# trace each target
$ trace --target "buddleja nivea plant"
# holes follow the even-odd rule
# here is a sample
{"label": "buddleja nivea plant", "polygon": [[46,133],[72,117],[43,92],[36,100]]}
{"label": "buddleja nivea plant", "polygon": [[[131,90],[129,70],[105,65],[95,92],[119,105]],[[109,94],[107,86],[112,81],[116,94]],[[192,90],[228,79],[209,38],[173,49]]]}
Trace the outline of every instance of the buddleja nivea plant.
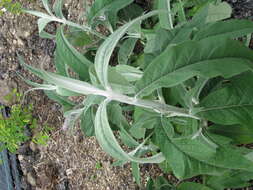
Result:
{"label": "buddleja nivea plant", "polygon": [[[184,9],[184,1],[179,1],[172,5],[169,0],[157,0],[154,6],[157,9],[142,15],[142,9],[131,0],[95,1],[88,15],[88,27],[66,20],[61,11],[62,1],[57,1],[52,12],[47,0],[42,0],[48,14],[32,11],[25,12],[41,17],[38,21],[40,34],[45,34],[44,29],[47,23],[54,21],[62,23],[55,35],[49,34],[43,36],[56,39],[57,46],[55,54],[55,63],[58,73],[52,73],[26,65],[20,57],[21,63],[32,72],[45,81],[44,85],[26,81],[38,89],[43,89],[48,96],[62,104],[65,111],[65,119],[64,128],[71,128],[77,120],[81,119],[81,126],[87,136],[95,135],[101,147],[121,164],[131,162],[136,181],[140,184],[139,164],[146,163],[158,163],[164,172],[171,172],[180,180],[190,178],[194,176],[203,175],[203,184],[194,187],[210,189],[219,189],[248,186],[247,181],[253,178],[253,151],[236,145],[253,143],[253,53],[247,46],[248,40],[243,39],[253,32],[253,22],[246,20],[224,20],[231,16],[231,7],[225,2],[209,1],[201,6],[189,20]],[[82,53],[73,47],[69,40],[73,29],[76,29],[92,41],[96,40],[96,45]],[[69,101],[68,96],[83,96],[83,102],[79,104]],[[109,30],[110,35],[101,34],[95,30],[100,25]],[[127,13],[131,11],[137,11],[131,19]],[[123,144],[130,148],[128,152],[122,149]],[[136,43],[143,51],[135,50]],[[118,131],[116,138],[114,131]]]}

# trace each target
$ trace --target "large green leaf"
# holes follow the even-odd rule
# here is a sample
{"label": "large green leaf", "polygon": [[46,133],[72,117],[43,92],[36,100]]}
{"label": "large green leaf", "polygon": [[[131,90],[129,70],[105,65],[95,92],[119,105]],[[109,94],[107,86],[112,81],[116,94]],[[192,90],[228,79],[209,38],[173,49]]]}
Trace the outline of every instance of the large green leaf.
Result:
{"label": "large green leaf", "polygon": [[62,19],[63,17],[64,19],[63,11],[62,13],[63,1],[65,0],[56,0],[53,6],[53,9],[56,16]]}
{"label": "large green leaf", "polygon": [[239,169],[245,171],[253,171],[253,163],[241,155],[236,151],[228,147],[217,147],[216,149],[208,144],[201,135],[191,138],[173,138],[173,127],[168,120],[162,119],[155,129],[156,137],[156,141],[158,145],[163,153],[165,157],[169,162],[172,169],[176,177],[180,179],[189,178],[200,174],[219,175],[223,172],[229,169]]}
{"label": "large green leaf", "polygon": [[[126,77],[121,74],[122,73],[117,72],[117,67],[109,67],[108,74],[108,80],[112,88],[115,92],[117,92],[125,94],[132,94],[135,92],[135,88],[126,78]],[[90,77],[93,85],[97,86],[101,86],[99,82],[98,78],[95,71],[95,68],[92,66],[89,71]],[[126,66],[125,64],[124,66]]]}
{"label": "large green leaf", "polygon": [[132,172],[134,178],[136,183],[140,186],[141,184],[141,179],[140,170],[139,163],[131,162]]}
{"label": "large green leaf", "polygon": [[230,138],[233,139],[235,143],[240,144],[248,144],[253,142],[253,129],[251,129],[248,127],[244,125],[213,125],[209,127],[208,130],[209,131],[216,134],[225,136]]}
{"label": "large green leaf", "polygon": [[135,45],[137,41],[137,39],[135,38],[129,38],[124,41],[120,47],[118,54],[118,63],[121,64],[127,64],[130,57],[134,49]]}
{"label": "large green leaf", "polygon": [[86,82],[70,78],[66,77],[39,69],[33,67],[24,63],[23,59],[19,55],[19,60],[21,64],[31,71],[31,72],[39,77],[44,80],[51,84],[55,84],[56,86],[67,90],[72,92],[86,95],[93,94],[97,95],[106,96],[106,95],[105,91],[101,90],[90,84]]}
{"label": "large green leaf", "polygon": [[214,38],[218,37],[223,38],[234,38],[241,37],[245,35],[249,34],[253,32],[253,22],[249,20],[229,20],[227,21],[217,22],[213,24],[209,25],[206,26],[200,29],[194,36],[194,40],[200,40],[206,38],[210,38],[210,37]]}
{"label": "large green leaf", "polygon": [[145,71],[141,80],[137,82],[137,95],[142,96],[150,94],[154,90],[163,87],[171,87],[179,84],[195,76],[201,76],[205,78],[210,78],[220,76],[227,78],[248,70],[252,70],[253,55],[251,50],[245,47],[241,43],[227,39],[220,40],[219,45],[214,39],[206,39],[198,42],[190,41],[174,46],[170,46],[161,54],[153,60]]}
{"label": "large green leaf", "polygon": [[215,190],[223,190],[227,188],[241,188],[250,186],[250,183],[247,182],[253,179],[253,172],[237,171],[230,171],[225,173],[221,176],[215,176],[209,177],[207,181],[207,185]]}
{"label": "large green leaf", "polygon": [[122,93],[125,94],[133,94],[135,91],[135,87],[127,81],[127,79],[119,73],[117,71],[115,67],[110,67],[108,74],[109,74],[108,79],[111,85],[113,90],[116,92]]}
{"label": "large green leaf", "polygon": [[133,3],[124,8],[120,10],[118,16],[119,14],[120,20],[122,20],[127,21],[135,19],[135,18],[140,16],[142,15],[144,11],[142,7],[135,3]]}
{"label": "large green leaf", "polygon": [[176,190],[176,188],[171,184],[162,176],[160,176],[155,179],[150,178],[147,183],[146,188],[146,190]]}
{"label": "large green leaf", "polygon": [[88,15],[88,22],[92,25],[94,24],[96,19],[100,19],[102,21],[106,21],[110,23],[113,27],[115,27],[117,20],[117,14],[119,10],[125,7],[133,2],[133,0],[96,0],[93,4]]}
{"label": "large green leaf", "polygon": [[173,22],[172,17],[173,19],[172,15],[170,1],[172,0],[158,0],[158,6],[159,10],[161,10],[159,14],[159,22],[161,27],[167,29],[173,29]]}
{"label": "large green leaf", "polygon": [[52,12],[51,12],[48,0],[42,0],[43,5],[44,7],[51,16],[52,14]]}
{"label": "large green leaf", "polygon": [[141,163],[159,163],[163,161],[164,161],[164,156],[160,153],[148,158],[140,158],[132,156],[130,153],[126,153],[120,146],[115,137],[110,127],[107,116],[107,112],[106,108],[108,103],[108,100],[106,100],[102,103],[101,103],[97,111],[95,119],[95,133],[98,141],[101,146],[104,150],[106,152],[115,158],[124,161],[129,161]]}
{"label": "large green leaf", "polygon": [[80,125],[83,132],[86,136],[94,136],[95,134],[94,122],[95,118],[94,113],[94,109],[93,107],[89,107],[87,111],[82,114],[84,115],[81,115],[81,125]]}
{"label": "large green leaf", "polygon": [[232,8],[230,6],[227,2],[223,2],[218,4],[212,3],[206,3],[206,5],[199,10],[194,16],[192,20],[192,21],[187,24],[189,26],[194,27],[208,23],[222,20],[228,18],[230,18],[232,12]]}
{"label": "large green leaf", "polygon": [[80,53],[69,43],[64,35],[63,31],[63,27],[61,27],[57,30],[56,39],[57,46],[56,51],[56,66],[58,69],[58,71],[61,71],[65,69],[65,65],[67,65],[71,68],[79,75],[80,79],[84,80],[85,81],[89,80],[88,68],[93,64]]}
{"label": "large green leaf", "polygon": [[214,190],[204,185],[198,183],[188,182],[183,182],[185,183],[181,183],[177,188],[177,190]]}
{"label": "large green leaf", "polygon": [[209,95],[201,101],[199,106],[203,108],[197,114],[215,123],[223,125],[229,125],[240,124],[248,127],[251,132],[253,130],[252,126],[253,122],[253,98],[252,100],[253,93],[253,89],[251,85],[253,82],[253,73],[249,71],[242,74],[234,77],[230,79],[230,83],[228,83],[225,87],[215,91]]}
{"label": "large green leaf", "polygon": [[81,128],[83,132],[86,136],[94,136],[95,134],[94,119],[95,121],[95,104],[100,104],[103,100],[104,98],[100,96],[90,95],[88,95],[84,101],[83,104],[84,105],[82,115],[80,116],[81,118]]}
{"label": "large green leaf", "polygon": [[113,52],[113,51],[121,37],[125,34],[132,25],[141,21],[158,13],[157,11],[152,11],[152,12],[137,18],[130,22],[124,25],[117,30],[108,37],[103,43],[98,50],[95,59],[95,69],[100,82],[104,88],[105,87],[106,89],[110,89],[110,86],[108,82],[108,69],[110,58]]}
{"label": "large green leaf", "polygon": [[124,77],[127,81],[132,82],[139,80],[142,76],[143,74],[143,72],[137,68],[132,66],[126,65],[117,65],[115,68],[118,73]]}
{"label": "large green leaf", "polygon": [[147,42],[145,46],[144,51],[146,53],[153,53],[157,55],[158,55],[169,45],[174,45],[190,40],[190,36],[192,32],[192,28],[188,28],[181,27],[170,30],[167,30],[159,28],[155,30],[143,30],[144,34],[144,35],[147,39]]}

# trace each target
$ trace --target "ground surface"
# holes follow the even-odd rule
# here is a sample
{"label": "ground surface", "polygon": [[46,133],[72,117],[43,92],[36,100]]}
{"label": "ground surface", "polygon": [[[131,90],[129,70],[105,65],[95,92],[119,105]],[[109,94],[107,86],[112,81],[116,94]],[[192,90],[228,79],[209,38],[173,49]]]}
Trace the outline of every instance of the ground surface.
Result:
{"label": "ground surface", "polygon": [[[40,91],[30,92],[25,100],[26,105],[32,103],[34,106],[34,115],[38,120],[40,124],[48,123],[53,129],[50,140],[47,146],[38,146],[32,143],[28,143],[22,146],[19,157],[24,175],[24,181],[28,182],[25,187],[26,190],[32,189],[53,190],[81,190],[86,189],[93,190],[128,190],[138,189],[133,180],[130,168],[128,165],[124,168],[114,168],[110,166],[112,159],[101,150],[94,138],[85,138],[78,129],[71,133],[60,130],[63,123],[62,113],[59,105],[51,101]],[[39,67],[42,62],[46,70],[53,70],[52,63],[53,53],[55,46],[54,42],[52,41],[39,38],[37,29],[36,18],[28,15],[23,15],[15,16],[11,14],[6,14],[0,17],[0,102],[5,102],[1,97],[13,88],[17,88],[20,92],[24,92],[30,88],[18,77],[16,72],[20,72],[24,76],[29,79],[35,81],[39,81],[36,77],[19,66],[16,54],[18,53],[22,55],[28,64]],[[253,0],[228,0],[234,7],[234,17],[252,19]],[[81,8],[79,2],[67,0],[66,2],[69,12],[70,18],[75,19],[79,17]],[[142,169],[142,175],[151,174],[158,174],[161,172],[152,165],[145,165]],[[38,10],[43,10],[41,5],[37,2],[26,2],[25,7]],[[47,29],[53,33],[56,26],[52,25]]]}

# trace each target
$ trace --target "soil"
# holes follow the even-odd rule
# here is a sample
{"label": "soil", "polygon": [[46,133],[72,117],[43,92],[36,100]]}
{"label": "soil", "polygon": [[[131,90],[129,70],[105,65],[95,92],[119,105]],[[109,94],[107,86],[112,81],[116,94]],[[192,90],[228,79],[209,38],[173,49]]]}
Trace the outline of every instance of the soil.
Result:
{"label": "soil", "polygon": [[[101,149],[94,138],[87,138],[83,136],[78,126],[75,130],[71,132],[62,130],[63,120],[61,108],[58,104],[48,99],[42,91],[32,91],[27,96],[25,100],[25,104],[33,104],[34,110],[34,117],[38,118],[38,123],[41,129],[46,124],[53,128],[48,144],[45,146],[37,145],[31,142],[24,144],[19,151],[19,159],[23,173],[23,184],[25,190],[87,190],[130,190],[139,189],[133,179],[129,165],[124,166],[124,168],[111,166],[112,158],[105,154]],[[37,23],[37,18],[29,15],[15,15],[7,13],[0,17],[0,102],[7,104],[13,104],[5,101],[2,97],[13,88],[17,88],[19,92],[23,93],[31,88],[24,81],[19,78],[17,73],[21,73],[25,78],[37,82],[41,82],[39,79],[20,66],[17,59],[17,53],[23,56],[27,64],[38,67],[43,63],[43,66],[46,70],[55,71],[52,63],[55,46],[55,42],[51,40],[42,39],[38,36]],[[253,0],[227,0],[234,7],[233,16],[237,18],[244,18],[253,19]],[[65,12],[71,20],[82,18],[82,0],[70,1],[72,0],[65,0]],[[142,176],[145,181],[149,174],[156,176],[162,173],[155,165],[146,164],[141,169]],[[34,10],[38,10],[43,11],[42,5],[37,1],[24,1],[24,7]],[[50,24],[47,30],[53,33],[55,30],[55,24]],[[35,130],[32,134],[36,134]]]}

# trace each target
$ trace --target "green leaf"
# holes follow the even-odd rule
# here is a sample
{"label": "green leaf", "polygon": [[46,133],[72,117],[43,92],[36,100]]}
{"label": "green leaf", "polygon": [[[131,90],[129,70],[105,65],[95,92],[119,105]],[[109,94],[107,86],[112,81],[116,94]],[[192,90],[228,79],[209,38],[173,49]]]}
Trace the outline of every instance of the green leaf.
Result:
{"label": "green leaf", "polygon": [[183,106],[183,107],[187,107],[185,103],[185,101],[184,99],[187,93],[188,92],[184,86],[184,85],[179,84],[179,85],[169,88],[163,88],[163,95],[166,103],[169,104],[174,105],[179,104]]}
{"label": "green leaf", "polygon": [[86,82],[66,77],[52,73],[37,69],[25,64],[24,62],[21,62],[22,64],[23,65],[36,75],[49,83],[54,84],[59,87],[61,87],[70,91],[73,92],[86,95],[93,94],[97,95],[106,96],[105,92],[97,88]]}
{"label": "green leaf", "polygon": [[234,140],[235,143],[240,144],[248,144],[253,142],[253,129],[250,129],[249,127],[242,125],[226,125],[228,126],[222,125],[213,125],[208,128],[208,131],[212,132],[212,133],[228,137]]}
{"label": "green leaf", "polygon": [[81,79],[85,81],[89,80],[88,68],[93,64],[81,54],[69,43],[64,35],[63,31],[63,27],[61,27],[57,30],[56,39],[57,46],[56,51],[56,58],[57,56],[56,63],[56,67],[60,68],[65,69],[65,65],[67,65],[71,68],[79,75],[80,79]]}
{"label": "green leaf", "polygon": [[146,129],[150,129],[154,128],[155,125],[157,121],[157,118],[160,118],[160,115],[156,113],[152,112],[148,112],[148,111],[138,107],[135,107],[134,114],[134,120],[133,124],[130,129],[129,131],[133,137],[137,138],[138,139],[144,138],[145,136]]}
{"label": "green leaf", "polygon": [[158,53],[162,52],[162,51],[166,46],[167,48],[168,43],[172,40],[175,35],[174,30],[170,30],[160,29],[161,28],[154,30],[143,30],[144,35],[147,41],[144,48],[144,52],[148,54],[149,53],[154,53],[158,52]]}
{"label": "green leaf", "polygon": [[185,3],[181,0],[179,0],[178,3],[174,3],[173,5],[173,9],[174,9],[178,10],[176,11],[178,15],[178,19],[179,23],[183,23],[187,21],[186,18],[185,12],[184,9],[185,8],[184,5]]}
{"label": "green leaf", "polygon": [[56,0],[53,6],[53,9],[56,16],[62,19],[64,18],[64,16],[62,12],[63,0]]}
{"label": "green leaf", "polygon": [[59,95],[52,91],[48,91],[46,90],[44,91],[47,96],[52,100],[56,101],[58,103],[63,106],[63,110],[66,111],[70,110],[71,109],[76,105],[74,104],[76,103],[72,102],[65,97],[63,97]]}
{"label": "green leaf", "polygon": [[79,96],[82,94],[74,92],[61,87],[57,87],[56,89],[56,93],[61,96]]}
{"label": "green leaf", "polygon": [[133,175],[136,183],[140,186],[141,184],[141,179],[140,172],[139,163],[131,162],[132,172]]}
{"label": "green leaf", "polygon": [[92,95],[88,95],[84,101],[83,103],[84,107],[83,108],[83,112],[81,116],[81,128],[83,132],[86,136],[95,136],[94,119],[95,121],[95,111],[94,113],[95,108],[94,105],[96,104],[100,104],[103,100],[105,98],[98,96]]}
{"label": "green leaf", "polygon": [[185,93],[184,94],[184,99],[185,103],[189,108],[193,108],[195,104],[199,104],[200,94],[206,83],[207,83],[208,79],[207,79],[204,77],[199,77],[196,82],[194,87]]}
{"label": "green leaf", "polygon": [[152,179],[150,178],[147,183],[146,188],[148,190],[176,190],[176,188],[171,185],[163,176],[160,176],[155,179]]}
{"label": "green leaf", "polygon": [[[109,74],[108,78],[109,82],[111,85],[112,89],[116,92],[122,93],[125,94],[134,94],[135,90],[134,84],[133,86],[123,75],[122,75],[118,72],[117,71],[116,67],[109,67],[109,69],[108,74]],[[97,86],[101,86],[98,80],[98,78],[95,71],[95,68],[92,66],[89,71],[91,80],[93,85]]]}
{"label": "green leaf", "polygon": [[237,171],[229,171],[220,176],[215,176],[209,177],[207,181],[207,185],[215,190],[223,190],[229,188],[240,188],[247,187],[251,185],[251,184],[247,182],[253,179],[253,172]]}
{"label": "green leaf", "polygon": [[93,107],[89,107],[87,111],[83,113],[83,115],[81,117],[81,125],[80,125],[83,132],[86,136],[94,136],[95,134],[94,119],[95,121],[94,109]]}
{"label": "green leaf", "polygon": [[146,114],[142,114],[144,115],[141,115],[140,119],[139,119],[133,123],[132,127],[130,128],[130,132],[132,135],[133,136],[138,139],[143,138],[144,138],[146,129],[150,129],[154,128],[155,125],[157,121],[157,115]]}
{"label": "green leaf", "polygon": [[193,26],[197,26],[212,22],[223,20],[231,17],[232,9],[228,3],[224,2],[223,2],[218,4],[212,3],[208,3],[195,14],[191,22],[190,22],[186,25]]}
{"label": "green leaf", "polygon": [[248,171],[253,172],[253,167],[252,162],[245,158],[236,151],[228,147],[223,147],[221,146],[215,149],[215,148],[206,143],[205,139],[199,135],[192,138],[175,138],[172,131],[173,127],[168,120],[162,119],[162,120],[155,129],[156,137],[156,141],[161,150],[165,157],[169,162],[176,177],[180,179],[190,178],[191,177],[202,174],[215,175],[219,175],[223,172],[229,169],[239,169],[244,171]]}
{"label": "green leaf", "polygon": [[75,109],[77,108],[70,110],[64,113],[64,116],[65,118],[63,126],[62,125],[63,130],[72,129],[73,129],[74,126],[77,121],[80,117],[83,111],[82,107],[81,109]]}
{"label": "green leaf", "polygon": [[121,37],[123,36],[132,25],[156,14],[157,14],[157,11],[152,11],[152,12],[137,18],[134,20],[124,25],[117,30],[108,37],[99,48],[96,55],[95,60],[95,69],[100,82],[104,88],[105,87],[106,89],[110,89],[110,86],[108,82],[108,67],[111,55],[112,55],[113,51]]}
{"label": "green leaf", "polygon": [[[116,25],[116,23],[118,19],[117,15],[118,11],[133,2],[133,0],[96,0],[93,4],[88,15],[88,21],[90,25],[94,25],[95,21],[95,19],[101,19],[101,21],[105,21],[109,22],[114,28]],[[100,18],[103,17],[105,18]]]}
{"label": "green leaf", "polygon": [[104,150],[106,152],[115,158],[124,161],[130,161],[140,163],[159,163],[163,161],[164,159],[163,155],[160,153],[148,158],[141,158],[135,157],[127,153],[121,148],[114,135],[109,125],[108,121],[106,108],[108,103],[108,100],[106,100],[102,103],[101,103],[97,111],[95,119],[95,133],[98,141],[100,145]]}
{"label": "green leaf", "polygon": [[171,166],[170,166],[168,161],[166,160],[161,163],[159,163],[159,167],[162,171],[164,173],[168,173],[172,172]]}
{"label": "green leaf", "polygon": [[213,24],[209,25],[206,26],[200,29],[194,36],[194,40],[200,40],[206,38],[218,38],[216,37],[223,38],[235,38],[242,37],[253,32],[253,22],[249,20],[237,20],[233,19],[235,20],[229,20],[221,22],[217,22]]}
{"label": "green leaf", "polygon": [[223,3],[219,3],[215,5],[216,4],[209,4],[207,17],[206,18],[206,23],[213,22],[226,19],[226,18],[230,18],[232,11],[232,9],[230,5],[226,2],[221,2]]}
{"label": "green leaf", "polygon": [[50,9],[48,0],[42,0],[42,2],[44,7],[51,16],[52,14],[52,13]]}
{"label": "green leaf", "polygon": [[253,84],[253,72],[246,72],[238,76],[231,78],[229,83],[223,88],[217,90],[213,92],[206,97],[201,101],[199,106],[203,108],[197,114],[215,123],[223,125],[233,125],[240,124],[246,126],[251,131],[253,130],[252,126],[253,122],[253,101],[251,97],[253,96],[253,92],[252,88],[250,84]]}
{"label": "green leaf", "polygon": [[130,57],[134,49],[135,45],[137,41],[137,39],[135,38],[129,38],[127,39],[126,39],[120,47],[118,54],[118,63],[121,64],[127,64]]}
{"label": "green leaf", "polygon": [[39,20],[38,18],[37,24],[38,22],[38,26],[39,34],[42,32],[48,23],[54,21],[52,19],[44,18],[40,18]]}
{"label": "green leaf", "polygon": [[188,182],[183,182],[185,183],[181,183],[177,188],[177,190],[214,190],[204,185],[198,183]]}
{"label": "green leaf", "polygon": [[120,136],[123,143],[129,147],[132,148],[139,146],[139,143],[125,130],[123,126],[121,126],[120,129]]}
{"label": "green leaf", "polygon": [[81,47],[92,44],[94,42],[92,38],[88,33],[83,31],[79,29],[73,28],[71,28],[71,29],[67,36],[68,40],[75,46]]}
{"label": "green leaf", "polygon": [[175,86],[195,76],[200,76],[208,78],[212,78],[218,76],[222,76],[226,78],[233,76],[248,70],[252,70],[253,53],[250,50],[238,42],[232,40],[226,39],[220,41],[219,45],[217,45],[216,41],[212,39],[206,39],[198,42],[190,41],[192,42],[187,42],[174,46],[170,46],[161,54],[153,60],[145,71],[141,80],[137,82],[137,95],[142,96],[150,94],[154,90],[163,87],[170,87]]}
{"label": "green leaf", "polygon": [[[48,18],[50,17],[43,17],[39,18],[37,22],[38,25],[39,35],[42,39],[43,38],[53,39],[55,36],[44,31],[44,29],[48,23],[52,22],[53,21],[54,21],[52,17]],[[44,4],[49,2],[46,1],[48,0],[42,2],[44,3]],[[50,11],[50,10],[48,11],[52,14]]]}
{"label": "green leaf", "polygon": [[135,19],[135,18],[140,16],[142,15],[144,11],[143,8],[138,5],[138,4],[133,3],[120,10],[118,16],[119,14],[120,20],[124,20],[127,21]]}
{"label": "green leaf", "polygon": [[161,27],[167,29],[173,29],[173,24],[171,8],[170,6],[171,6],[170,0],[158,0],[158,9],[161,10],[159,14],[159,22]]}
{"label": "green leaf", "polygon": [[127,79],[119,73],[118,73],[116,68],[114,67],[110,67],[108,73],[109,74],[108,79],[111,85],[112,89],[116,92],[122,93],[125,94],[134,94],[135,90],[135,87],[127,81]]}
{"label": "green leaf", "polygon": [[23,11],[26,13],[39,17],[44,18],[51,20],[51,19],[54,20],[53,17],[53,16],[40,12],[39,11],[27,10],[24,9]]}
{"label": "green leaf", "polygon": [[52,40],[55,39],[55,35],[50,34],[46,32],[44,30],[42,31],[41,32],[39,35],[41,38],[50,39]]}
{"label": "green leaf", "polygon": [[147,39],[147,42],[145,46],[144,51],[146,53],[152,53],[156,55],[159,55],[166,47],[176,45],[185,41],[186,41],[190,40],[190,36],[192,32],[192,28],[182,27],[178,28],[176,28],[171,30],[167,30],[159,28],[155,30],[143,30],[145,38]]}
{"label": "green leaf", "polygon": [[117,72],[123,76],[127,81],[132,82],[139,80],[141,78],[143,74],[144,73],[140,70],[138,68],[127,65],[117,65],[115,68]]}

